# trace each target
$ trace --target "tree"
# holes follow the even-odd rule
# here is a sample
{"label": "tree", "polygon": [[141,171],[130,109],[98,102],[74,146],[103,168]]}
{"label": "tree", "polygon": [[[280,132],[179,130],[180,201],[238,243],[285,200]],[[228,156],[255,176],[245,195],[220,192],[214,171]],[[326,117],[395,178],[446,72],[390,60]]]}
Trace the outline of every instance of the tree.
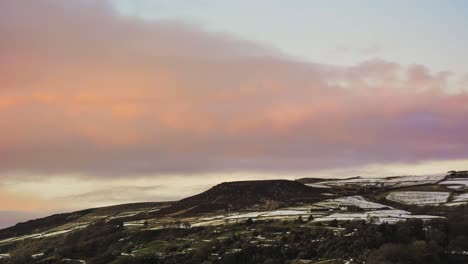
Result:
{"label": "tree", "polygon": [[296,221],[298,222],[296,223],[303,223],[303,220],[301,215],[299,215],[299,216]]}
{"label": "tree", "polygon": [[211,248],[209,244],[204,244],[195,250],[193,257],[193,258],[195,261],[196,262],[201,263],[208,258],[211,252]]}

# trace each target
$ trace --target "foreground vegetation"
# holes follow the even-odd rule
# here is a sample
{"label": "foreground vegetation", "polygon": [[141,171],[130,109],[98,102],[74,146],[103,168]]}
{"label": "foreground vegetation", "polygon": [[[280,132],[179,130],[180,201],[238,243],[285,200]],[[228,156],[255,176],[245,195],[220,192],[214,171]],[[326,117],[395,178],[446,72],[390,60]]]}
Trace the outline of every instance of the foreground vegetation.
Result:
{"label": "foreground vegetation", "polygon": [[[347,261],[354,263],[468,263],[468,206],[443,211],[447,219],[425,222],[415,219],[391,225],[386,223],[378,225],[361,221],[318,223],[299,218],[294,221],[262,221],[255,222],[251,220],[242,223],[218,226],[198,227],[191,228],[187,225],[176,228],[153,230],[143,227],[128,228],[118,221],[100,221],[81,230],[62,236],[20,241],[1,249],[10,252],[11,257],[0,259],[0,263],[157,263],[313,263],[326,260],[335,260],[331,263],[343,263]],[[438,211],[437,207],[425,210]]]}

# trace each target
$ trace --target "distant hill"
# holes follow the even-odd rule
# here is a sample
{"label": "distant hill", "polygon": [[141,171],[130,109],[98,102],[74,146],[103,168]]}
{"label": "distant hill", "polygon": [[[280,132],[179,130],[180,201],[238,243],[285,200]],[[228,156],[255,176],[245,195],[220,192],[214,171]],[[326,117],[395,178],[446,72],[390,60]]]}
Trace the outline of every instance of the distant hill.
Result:
{"label": "distant hill", "polygon": [[0,230],[0,239],[10,237],[23,235],[35,232],[39,232],[45,230],[61,225],[74,220],[91,212],[94,209],[88,209],[84,210],[71,213],[67,213],[57,214],[42,218],[38,219],[31,220],[21,223],[19,223],[13,226]]}
{"label": "distant hill", "polygon": [[227,182],[219,184],[204,192],[197,195],[186,198],[175,203],[171,206],[156,212],[161,215],[186,215],[219,211],[256,210],[268,210],[291,205],[303,202],[308,202],[319,201],[326,190],[307,186],[299,182],[286,180],[262,180],[258,181],[249,181]]}
{"label": "distant hill", "polygon": [[167,203],[161,202],[146,202],[144,203],[134,203],[88,209],[67,213],[56,214],[43,218],[31,220],[0,230],[0,240],[9,237],[27,235],[25,234],[38,233],[50,229],[78,220],[83,217],[88,216],[111,215],[131,210],[136,210],[144,208],[150,208],[163,206]]}

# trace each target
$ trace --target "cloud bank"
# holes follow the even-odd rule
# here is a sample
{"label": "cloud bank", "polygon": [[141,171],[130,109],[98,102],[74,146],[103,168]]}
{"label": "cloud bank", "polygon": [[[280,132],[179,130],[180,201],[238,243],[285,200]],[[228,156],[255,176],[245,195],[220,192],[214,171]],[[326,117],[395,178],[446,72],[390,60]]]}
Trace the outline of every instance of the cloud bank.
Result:
{"label": "cloud bank", "polygon": [[173,21],[146,21],[119,15],[105,1],[8,0],[0,2],[0,102],[0,172],[23,171],[47,173],[87,173],[99,175],[122,175],[187,173],[227,171],[300,171],[392,162],[415,162],[433,159],[468,159],[468,95],[464,93],[446,93],[448,73],[431,71],[423,65],[404,66],[397,63],[375,59],[347,67],[317,64],[290,59],[281,52],[223,34],[205,32],[193,26]]}

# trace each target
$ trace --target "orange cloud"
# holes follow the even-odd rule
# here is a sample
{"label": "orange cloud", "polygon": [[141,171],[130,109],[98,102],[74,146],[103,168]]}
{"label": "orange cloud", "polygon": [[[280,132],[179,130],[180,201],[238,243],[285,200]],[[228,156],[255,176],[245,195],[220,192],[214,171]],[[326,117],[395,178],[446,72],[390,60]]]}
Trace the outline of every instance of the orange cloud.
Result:
{"label": "orange cloud", "polygon": [[35,211],[39,209],[42,210],[47,210],[59,205],[58,203],[47,201],[38,200],[28,196],[15,194],[4,190],[0,194],[0,202],[1,206],[0,211]]}
{"label": "orange cloud", "polygon": [[0,69],[8,74],[0,76],[0,171],[14,170],[119,173],[125,174],[230,170],[297,170],[392,161],[446,158],[467,158],[468,139],[464,134],[467,128],[467,94],[446,94],[448,72],[433,73],[422,64],[406,67],[394,62],[373,60],[349,67],[325,65],[294,61],[275,51],[221,34],[208,33],[186,24],[163,21],[145,21],[120,15],[104,2],[82,1],[65,2],[48,0],[28,1],[7,0],[0,3]]}

